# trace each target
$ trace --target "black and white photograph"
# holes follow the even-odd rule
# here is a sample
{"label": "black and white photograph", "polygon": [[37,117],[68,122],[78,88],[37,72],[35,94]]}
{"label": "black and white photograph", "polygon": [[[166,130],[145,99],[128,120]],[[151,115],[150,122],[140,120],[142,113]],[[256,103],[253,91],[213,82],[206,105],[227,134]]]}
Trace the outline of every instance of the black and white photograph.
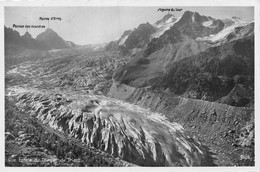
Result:
{"label": "black and white photograph", "polygon": [[255,23],[255,6],[179,6],[165,6],[4,6],[4,111],[4,167],[191,167],[255,167],[255,161],[255,70]]}

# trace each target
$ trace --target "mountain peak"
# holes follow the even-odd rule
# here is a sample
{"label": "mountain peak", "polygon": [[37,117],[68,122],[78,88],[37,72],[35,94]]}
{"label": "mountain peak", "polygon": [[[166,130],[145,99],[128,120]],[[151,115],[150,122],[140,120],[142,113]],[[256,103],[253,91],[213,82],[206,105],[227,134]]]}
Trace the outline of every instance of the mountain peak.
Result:
{"label": "mountain peak", "polygon": [[53,29],[49,28],[48,28],[44,31],[47,32],[55,32],[56,33]]}
{"label": "mountain peak", "polygon": [[49,34],[53,34],[58,35],[53,29],[49,28],[47,28],[43,33]]}
{"label": "mountain peak", "polygon": [[198,23],[202,24],[202,23],[207,21],[214,20],[212,17],[201,15],[197,12],[185,11],[178,23],[182,25],[185,24]]}
{"label": "mountain peak", "polygon": [[157,25],[165,22],[171,18],[175,16],[171,14],[166,14],[162,19],[157,21],[156,24]]}
{"label": "mountain peak", "polygon": [[183,23],[190,22],[194,21],[194,14],[196,13],[189,11],[185,11],[180,20],[179,23]]}
{"label": "mountain peak", "polygon": [[57,49],[68,48],[68,46],[64,40],[53,30],[51,28],[47,28],[46,30],[38,35],[36,39],[40,41],[44,42],[48,45],[53,49]]}
{"label": "mountain peak", "polygon": [[194,12],[187,10],[189,11],[185,11],[183,15],[184,16],[192,16]]}
{"label": "mountain peak", "polygon": [[137,28],[136,30],[148,30],[146,29],[150,30],[153,30],[154,29],[152,25],[148,22],[146,23],[140,24]]}
{"label": "mountain peak", "polygon": [[31,34],[27,31],[22,37],[26,38],[27,39],[31,39],[32,38]]}

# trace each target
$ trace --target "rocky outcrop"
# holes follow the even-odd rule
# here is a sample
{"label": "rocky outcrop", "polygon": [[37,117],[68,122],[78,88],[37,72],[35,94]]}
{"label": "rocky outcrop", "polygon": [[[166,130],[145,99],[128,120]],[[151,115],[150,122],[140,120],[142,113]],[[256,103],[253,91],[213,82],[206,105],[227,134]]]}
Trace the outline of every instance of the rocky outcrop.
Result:
{"label": "rocky outcrop", "polygon": [[22,111],[28,112],[29,114],[45,124],[64,133],[66,133],[71,137],[79,139],[92,147],[98,148],[111,154],[115,157],[119,157],[126,161],[134,163],[138,165],[155,166],[207,166],[212,165],[212,160],[204,147],[200,143],[193,140],[178,123],[170,122],[162,115],[118,100],[99,96],[87,95],[83,96],[77,95],[69,95],[49,93],[48,94],[34,90],[27,91],[20,88],[13,88],[9,95],[15,98],[17,102],[16,106]]}

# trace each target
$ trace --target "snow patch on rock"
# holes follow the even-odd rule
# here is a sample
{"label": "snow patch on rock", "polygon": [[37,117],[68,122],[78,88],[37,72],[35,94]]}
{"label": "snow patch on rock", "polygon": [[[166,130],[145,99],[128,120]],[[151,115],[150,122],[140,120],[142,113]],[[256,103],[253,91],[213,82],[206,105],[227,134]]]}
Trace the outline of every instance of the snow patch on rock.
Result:
{"label": "snow patch on rock", "polygon": [[153,34],[151,35],[151,39],[153,38],[157,38],[161,36],[164,32],[170,29],[170,27],[171,27],[180,20],[181,17],[178,17],[177,19],[173,16],[169,18],[165,23],[156,24],[152,25],[157,28],[157,31]]}
{"label": "snow patch on rock", "polygon": [[123,45],[128,37],[130,35],[127,35],[125,36],[121,39],[120,40],[118,45]]}
{"label": "snow patch on rock", "polygon": [[203,22],[202,25],[206,27],[210,27],[208,26],[212,25],[213,21],[211,20],[209,21]]}
{"label": "snow patch on rock", "polygon": [[195,22],[195,16],[194,18],[195,12],[193,12],[192,18],[192,22]]}

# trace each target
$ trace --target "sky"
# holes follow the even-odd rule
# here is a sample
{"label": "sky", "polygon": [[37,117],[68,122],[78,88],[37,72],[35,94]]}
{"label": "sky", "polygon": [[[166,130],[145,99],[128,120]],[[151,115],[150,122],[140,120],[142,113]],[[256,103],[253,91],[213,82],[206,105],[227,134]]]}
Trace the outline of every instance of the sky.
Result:
{"label": "sky", "polygon": [[46,28],[29,28],[28,31],[32,36],[34,38],[48,27],[48,22],[46,21],[39,20],[40,17],[49,17],[47,18],[56,17],[61,18],[61,21],[57,20],[49,20],[49,27],[58,33],[64,40],[71,41],[80,45],[103,43],[112,41],[120,37],[125,30],[137,28],[139,24],[148,22],[152,24],[159,20],[168,13],[167,11],[163,12],[157,10],[160,8],[182,8],[182,12],[170,12],[177,17],[181,16],[186,10],[197,12],[202,15],[210,16],[217,19],[223,19],[235,16],[248,20],[254,19],[254,7],[181,7],[169,6],[165,7],[161,6],[147,7],[120,7],[115,6],[111,7],[5,7],[5,26],[15,29],[22,35],[28,30],[24,28],[13,28],[13,24],[20,25],[45,25]]}

